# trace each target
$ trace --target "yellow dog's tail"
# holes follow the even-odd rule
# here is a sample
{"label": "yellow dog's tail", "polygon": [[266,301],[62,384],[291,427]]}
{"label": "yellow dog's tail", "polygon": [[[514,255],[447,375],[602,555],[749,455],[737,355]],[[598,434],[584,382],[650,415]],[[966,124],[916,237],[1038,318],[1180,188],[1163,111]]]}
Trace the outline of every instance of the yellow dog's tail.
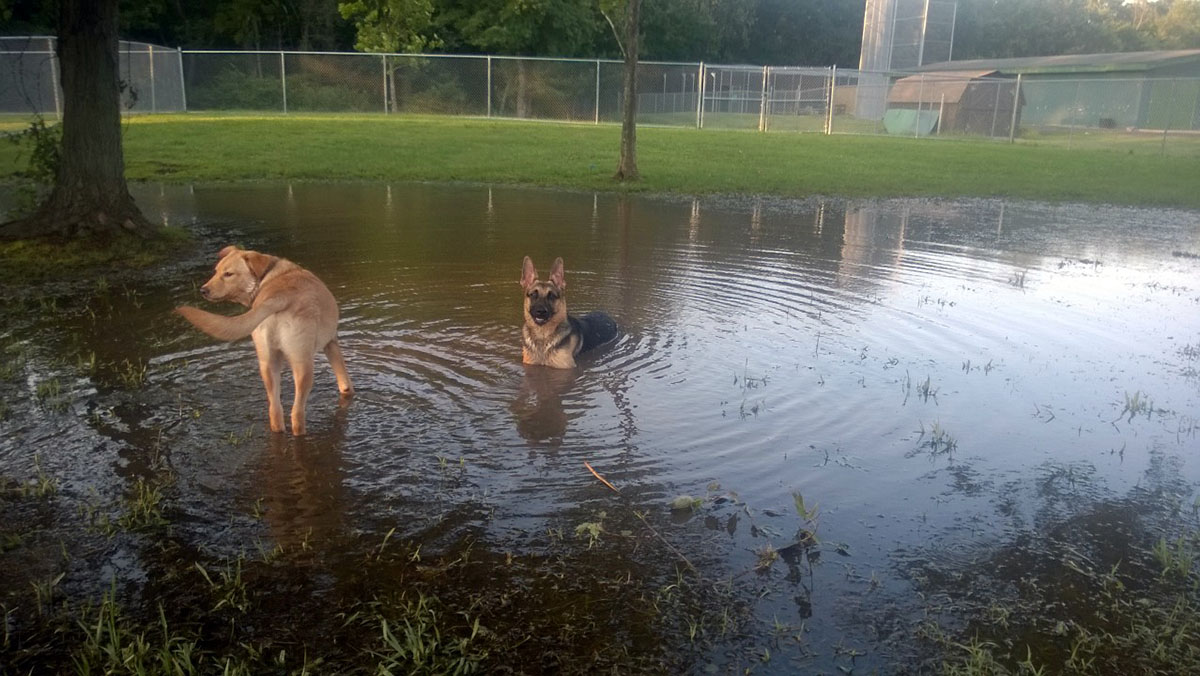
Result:
{"label": "yellow dog's tail", "polygon": [[249,336],[256,327],[268,317],[282,308],[268,301],[252,308],[243,314],[235,316],[226,316],[214,314],[194,307],[186,306],[177,307],[175,311],[204,333],[223,341],[233,341]]}

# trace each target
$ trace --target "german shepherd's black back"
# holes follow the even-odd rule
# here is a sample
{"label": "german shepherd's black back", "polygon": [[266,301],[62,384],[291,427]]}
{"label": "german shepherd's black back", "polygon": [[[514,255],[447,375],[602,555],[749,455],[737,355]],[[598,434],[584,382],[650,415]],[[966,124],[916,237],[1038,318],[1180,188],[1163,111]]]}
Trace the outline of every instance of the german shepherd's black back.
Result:
{"label": "german shepherd's black back", "polygon": [[580,316],[568,315],[568,321],[572,327],[572,331],[582,336],[579,352],[583,353],[614,340],[618,333],[618,328],[614,318],[601,311],[594,311]]}
{"label": "german shepherd's black back", "polygon": [[524,324],[522,330],[523,363],[563,368],[576,367],[575,356],[616,339],[618,332],[617,324],[610,316],[602,312],[593,312],[579,316],[568,315],[565,297],[565,281],[562,258],[556,258],[547,281],[539,281],[537,270],[527,255],[523,262],[521,284],[524,291]]}

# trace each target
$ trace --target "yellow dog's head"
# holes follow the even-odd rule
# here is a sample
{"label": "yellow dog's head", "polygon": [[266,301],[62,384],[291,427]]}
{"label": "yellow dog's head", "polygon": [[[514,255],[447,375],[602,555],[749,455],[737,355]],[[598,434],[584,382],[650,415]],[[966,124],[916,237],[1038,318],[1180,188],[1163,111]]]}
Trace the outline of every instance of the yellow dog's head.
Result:
{"label": "yellow dog's head", "polygon": [[214,274],[200,289],[201,296],[210,301],[230,301],[250,306],[258,292],[261,282],[276,261],[276,257],[254,251],[244,250],[231,245],[220,250]]}

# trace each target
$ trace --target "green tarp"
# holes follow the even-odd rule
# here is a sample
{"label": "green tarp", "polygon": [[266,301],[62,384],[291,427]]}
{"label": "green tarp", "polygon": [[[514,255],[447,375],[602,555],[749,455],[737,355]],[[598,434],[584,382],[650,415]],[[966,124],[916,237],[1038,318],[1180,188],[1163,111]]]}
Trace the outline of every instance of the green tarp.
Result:
{"label": "green tarp", "polygon": [[918,111],[914,109],[893,108],[886,111],[883,120],[885,130],[890,134],[912,136],[916,135],[925,136],[932,133],[938,122],[938,111],[926,110]]}

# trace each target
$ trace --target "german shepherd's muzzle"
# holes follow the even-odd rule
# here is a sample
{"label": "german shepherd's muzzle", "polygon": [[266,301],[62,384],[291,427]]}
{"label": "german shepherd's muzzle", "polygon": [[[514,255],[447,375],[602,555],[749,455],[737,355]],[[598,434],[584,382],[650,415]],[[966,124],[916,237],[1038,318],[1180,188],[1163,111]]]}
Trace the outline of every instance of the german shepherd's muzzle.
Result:
{"label": "german shepherd's muzzle", "polygon": [[526,364],[543,365],[558,368],[572,368],[576,367],[575,356],[617,338],[618,330],[615,321],[604,312],[594,312],[576,317],[568,314],[564,293],[565,285],[563,262],[561,257],[554,260],[548,280],[541,281],[531,260],[527,255],[523,262],[521,284],[524,291],[523,360]]}

